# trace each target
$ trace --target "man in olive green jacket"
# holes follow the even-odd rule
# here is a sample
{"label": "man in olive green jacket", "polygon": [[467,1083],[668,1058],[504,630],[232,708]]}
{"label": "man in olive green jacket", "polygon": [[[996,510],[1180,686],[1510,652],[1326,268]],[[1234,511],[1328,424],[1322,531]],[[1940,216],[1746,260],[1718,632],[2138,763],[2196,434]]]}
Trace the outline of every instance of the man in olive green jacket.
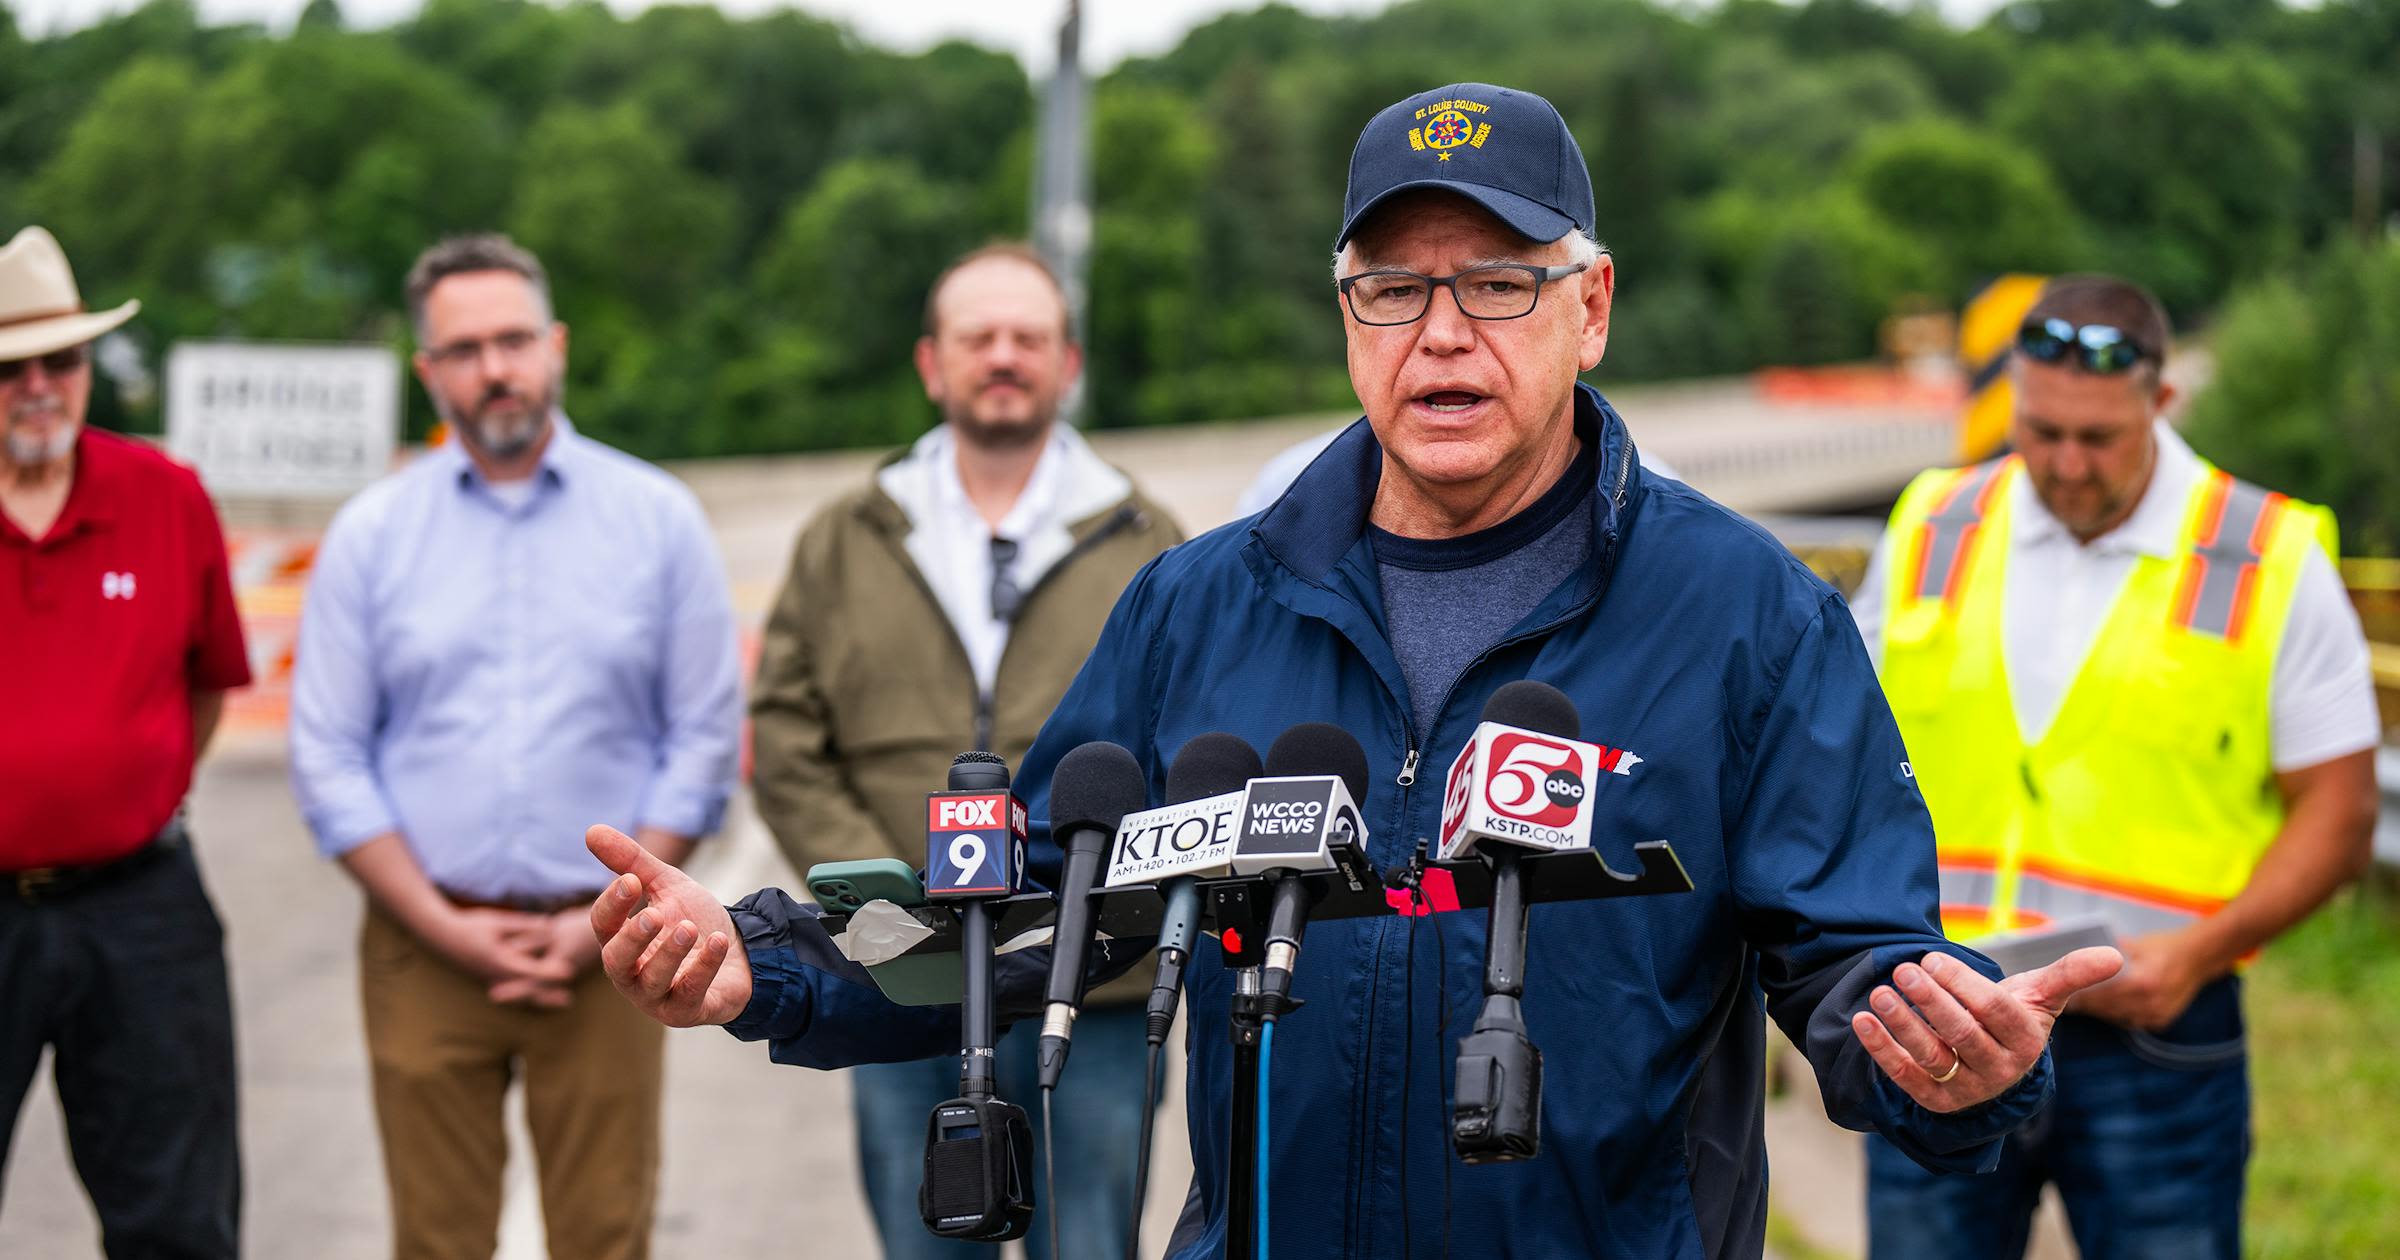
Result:
{"label": "man in olive green jacket", "polygon": [[[1059,283],[1031,250],[1005,244],[971,252],[935,282],[915,363],[944,422],[880,468],[870,483],[828,505],[804,530],[766,632],[753,701],[756,803],[780,846],[799,873],[820,862],[888,857],[923,866],[926,792],[940,789],[956,752],[985,748],[1017,765],[1087,656],[1120,592],[1145,562],[1182,539],[1174,522],[1056,416],[1080,365]],[[1144,1067],[1144,968],[1092,994],[1077,1025],[1075,1070],[1055,1096],[1059,1164],[1082,1171],[1055,1189],[1063,1260],[1112,1255],[1128,1229]],[[921,1226],[916,1205],[926,1114],[957,1091],[953,1060],[863,1066],[851,1071],[863,1176],[888,1260],[983,1255],[973,1244],[936,1239]],[[1036,1027],[1024,1024],[999,1047],[1002,1096],[1032,1099]]]}

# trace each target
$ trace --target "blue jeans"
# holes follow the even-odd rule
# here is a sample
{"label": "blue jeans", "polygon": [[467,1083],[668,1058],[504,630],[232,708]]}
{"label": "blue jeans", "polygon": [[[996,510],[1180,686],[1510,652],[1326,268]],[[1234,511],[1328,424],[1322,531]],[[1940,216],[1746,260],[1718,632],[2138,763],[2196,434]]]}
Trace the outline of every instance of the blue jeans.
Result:
{"label": "blue jeans", "polygon": [[[1042,1126],[1037,1071],[1038,1020],[1020,1021],[998,1045],[998,1096],[1026,1109],[1033,1125],[1037,1210],[1025,1240],[1028,1256],[1048,1256],[1048,1214],[1059,1210],[1059,1260],[1115,1260],[1122,1255],[1130,1221],[1146,1053],[1143,1008],[1137,1005],[1085,1010],[1076,1021],[1068,1067],[1053,1101],[1058,1182],[1055,1188],[1041,1181]],[[938,1238],[925,1228],[918,1208],[927,1121],[934,1106],[959,1094],[959,1059],[949,1056],[925,1061],[860,1066],[850,1071],[863,1181],[887,1260],[989,1260],[997,1253],[988,1245]]]}
{"label": "blue jeans", "polygon": [[2006,1140],[1998,1170],[1978,1177],[1929,1173],[1877,1135],[1868,1137],[1870,1259],[2015,1260],[2024,1253],[2033,1212],[2044,1183],[2056,1182],[2083,1260],[2238,1260],[2244,1171],[2250,1145],[2249,1096],[2238,981],[2229,977],[2206,986],[2183,1017],[2157,1034],[2144,1033],[2077,1016],[2063,1017],[2052,1035],[2058,1091],[2051,1107]]}

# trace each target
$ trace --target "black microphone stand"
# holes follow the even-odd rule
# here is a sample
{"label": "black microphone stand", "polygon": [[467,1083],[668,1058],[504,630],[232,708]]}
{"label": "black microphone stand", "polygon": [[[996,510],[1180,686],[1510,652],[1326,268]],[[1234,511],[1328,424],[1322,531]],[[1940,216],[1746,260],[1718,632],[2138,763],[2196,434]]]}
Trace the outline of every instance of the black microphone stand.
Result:
{"label": "black microphone stand", "polygon": [[1260,1046],[1265,1014],[1260,966],[1246,966],[1236,971],[1230,1023],[1233,1050],[1229,1161],[1229,1215],[1227,1236],[1229,1260],[1248,1260],[1256,1254],[1257,1241],[1255,1236],[1258,1132],[1257,1127],[1257,1103],[1260,1084]]}
{"label": "black microphone stand", "polygon": [[1539,1153],[1541,1056],[1527,1035],[1520,1004],[1523,992],[1528,918],[1519,850],[1498,845],[1489,853],[1492,881],[1484,987],[1485,1001],[1471,1032],[1459,1045],[1452,1122],[1453,1140],[1462,1161],[1473,1164],[1529,1159]]}

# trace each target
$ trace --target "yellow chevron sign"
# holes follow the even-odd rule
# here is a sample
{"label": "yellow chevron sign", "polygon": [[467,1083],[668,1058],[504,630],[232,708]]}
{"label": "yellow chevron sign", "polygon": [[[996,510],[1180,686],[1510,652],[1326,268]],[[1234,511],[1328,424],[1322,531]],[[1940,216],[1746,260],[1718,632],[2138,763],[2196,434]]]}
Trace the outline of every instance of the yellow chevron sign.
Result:
{"label": "yellow chevron sign", "polygon": [[1961,463],[1974,463],[1995,454],[2006,440],[2013,408],[2013,390],[2006,371],[2008,352],[2025,317],[2049,277],[2011,273],[1995,279],[1970,298],[1961,313],[1959,324],[1959,358],[1968,373],[1969,387],[1961,425]]}

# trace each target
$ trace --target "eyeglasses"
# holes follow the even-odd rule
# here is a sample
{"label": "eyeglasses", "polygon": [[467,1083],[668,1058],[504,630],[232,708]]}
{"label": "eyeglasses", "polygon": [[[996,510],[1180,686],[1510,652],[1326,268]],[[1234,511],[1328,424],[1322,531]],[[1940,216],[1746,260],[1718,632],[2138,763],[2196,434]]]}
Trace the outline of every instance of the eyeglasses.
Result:
{"label": "eyeglasses", "polygon": [[2019,330],[2017,348],[2032,359],[2052,366],[2072,360],[2085,371],[2105,375],[2121,374],[2146,358],[2155,360],[2155,355],[2124,330],[2107,324],[2077,325],[2063,318],[2028,320]]}
{"label": "eyeglasses", "polygon": [[1589,262],[1552,267],[1508,264],[1479,267],[1449,276],[1433,276],[1397,270],[1379,270],[1341,278],[1336,283],[1356,321],[1369,326],[1392,326],[1413,323],[1427,313],[1435,288],[1449,288],[1462,313],[1478,320],[1508,320],[1522,317],[1534,311],[1542,284],[1589,269]]}
{"label": "eyeglasses", "polygon": [[30,358],[0,361],[0,383],[11,383],[23,376],[32,363],[39,362],[48,376],[55,377],[64,376],[80,369],[88,362],[87,346],[78,345]]}
{"label": "eyeglasses", "polygon": [[427,358],[439,368],[454,369],[482,360],[487,348],[496,349],[504,359],[515,360],[528,353],[542,337],[543,330],[517,329],[500,333],[488,339],[466,339],[428,348],[424,351]]}
{"label": "eyeglasses", "polygon": [[991,579],[990,600],[993,620],[1010,624],[1022,608],[1023,594],[1011,570],[1021,548],[1016,541],[995,537],[990,540]]}

